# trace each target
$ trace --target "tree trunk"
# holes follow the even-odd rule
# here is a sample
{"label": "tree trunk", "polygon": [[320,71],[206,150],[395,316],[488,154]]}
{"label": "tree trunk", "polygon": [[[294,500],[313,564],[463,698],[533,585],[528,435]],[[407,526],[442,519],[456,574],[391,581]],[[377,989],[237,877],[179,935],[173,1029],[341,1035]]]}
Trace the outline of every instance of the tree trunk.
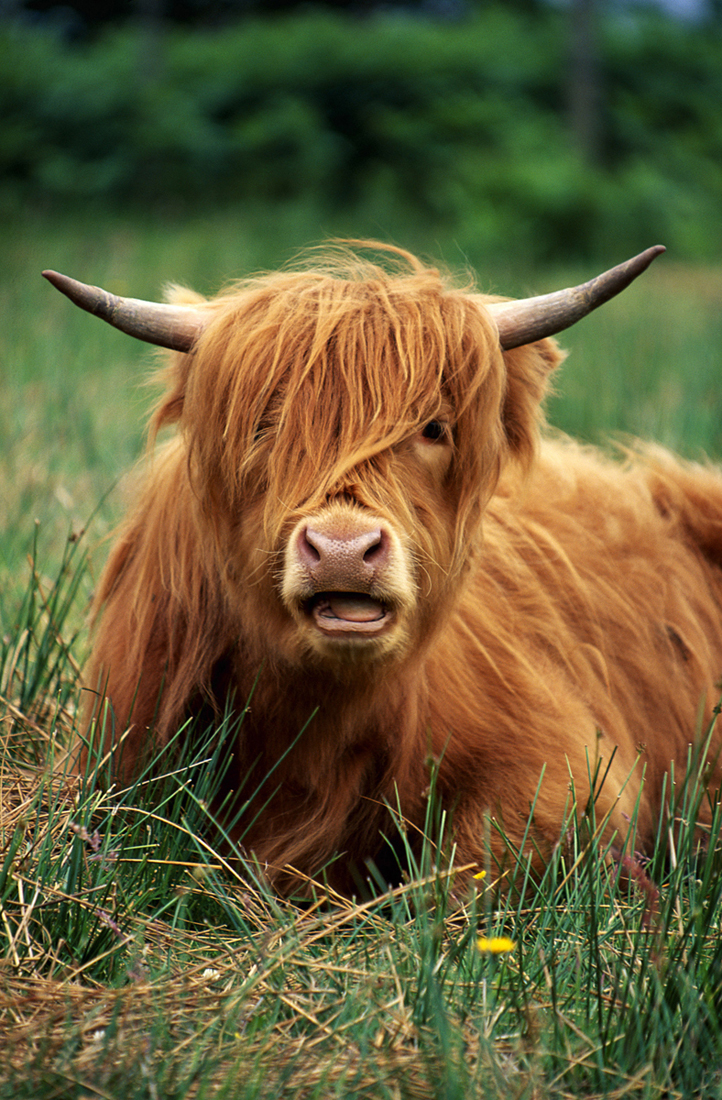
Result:
{"label": "tree trunk", "polygon": [[570,125],[575,146],[588,164],[598,164],[602,154],[603,133],[601,64],[599,47],[596,0],[571,0],[570,23],[570,57],[568,95]]}

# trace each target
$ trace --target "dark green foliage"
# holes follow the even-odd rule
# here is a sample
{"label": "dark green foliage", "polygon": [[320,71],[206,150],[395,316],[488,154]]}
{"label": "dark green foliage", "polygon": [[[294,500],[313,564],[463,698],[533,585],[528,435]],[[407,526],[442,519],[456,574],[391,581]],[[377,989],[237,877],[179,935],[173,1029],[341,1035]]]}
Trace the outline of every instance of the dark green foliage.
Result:
{"label": "dark green foliage", "polygon": [[679,254],[700,257],[717,255],[722,234],[722,72],[719,37],[712,31],[671,21],[650,12],[604,19],[599,51],[603,75],[602,166],[590,167],[574,147],[567,120],[568,28],[564,14],[550,5],[529,13],[512,5],[486,4],[461,21],[437,22],[396,11],[361,20],[333,12],[305,12],[195,33],[172,27],[151,38],[130,29],[109,31],[89,44],[63,45],[48,35],[5,27],[0,39],[0,168],[8,203],[13,196],[183,207],[201,203],[313,199],[331,208],[364,208],[384,220],[398,206],[406,209],[430,231],[457,231],[489,248],[546,257],[641,247],[661,238]]}

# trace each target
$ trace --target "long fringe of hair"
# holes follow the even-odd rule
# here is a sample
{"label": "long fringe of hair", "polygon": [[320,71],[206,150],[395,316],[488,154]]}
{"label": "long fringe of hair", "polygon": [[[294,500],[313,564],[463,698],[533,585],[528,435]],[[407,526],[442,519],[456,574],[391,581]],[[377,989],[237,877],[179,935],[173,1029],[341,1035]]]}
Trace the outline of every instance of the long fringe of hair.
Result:
{"label": "long fringe of hair", "polygon": [[[133,620],[127,664],[142,669],[153,636],[164,637],[170,666],[160,715],[168,722],[178,715],[184,683],[202,683],[228,632],[227,593],[259,582],[258,599],[267,599],[281,544],[299,510],[317,508],[331,495],[350,492],[418,535],[426,573],[433,573],[439,600],[448,597],[473,556],[484,508],[510,455],[527,467],[536,449],[541,399],[549,372],[562,357],[551,341],[502,355],[493,323],[463,289],[400,249],[384,248],[384,265],[343,245],[301,268],[256,277],[234,284],[207,304],[209,322],[192,353],[172,356],[162,375],[167,388],[152,416],[149,439],[152,452],[160,430],[175,424],[176,439],[155,451],[136,507],[131,512],[96,598],[97,613],[123,584],[123,599]],[[440,518],[412,485],[398,483],[388,460],[389,451],[439,415],[443,404],[454,411],[454,453],[448,486],[449,510]],[[238,563],[243,530],[254,530],[247,561]],[[170,296],[188,301],[189,293],[176,289]]]}

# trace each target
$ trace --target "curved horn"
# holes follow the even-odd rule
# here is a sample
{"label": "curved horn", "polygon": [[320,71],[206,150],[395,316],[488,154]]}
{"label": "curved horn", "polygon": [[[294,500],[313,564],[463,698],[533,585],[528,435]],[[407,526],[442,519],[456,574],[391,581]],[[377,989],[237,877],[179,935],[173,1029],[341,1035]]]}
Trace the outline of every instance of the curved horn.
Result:
{"label": "curved horn", "polygon": [[579,286],[536,297],[514,301],[485,304],[484,308],[491,314],[498,327],[500,343],[503,350],[509,350],[558,333],[569,327],[625,289],[632,281],[646,269],[657,256],[666,251],[665,246],[657,245]]}
{"label": "curved horn", "polygon": [[185,352],[189,351],[199,336],[208,318],[202,311],[194,307],[155,303],[115,296],[98,287],[88,285],[57,272],[46,270],[41,274],[78,306],[106,321],[123,332],[144,341],[170,349]]}
{"label": "curved horn", "polygon": [[[479,296],[475,296],[493,318],[497,326],[502,349],[507,350],[559,333],[575,323],[622,291],[666,249],[661,245],[657,245],[579,286],[532,298],[506,302],[487,303]],[[208,319],[203,311],[191,306],[178,306],[115,296],[100,288],[88,285],[56,272],[48,270],[42,273],[54,286],[82,308],[106,321],[123,332],[144,341],[174,350],[188,352],[194,344]]]}

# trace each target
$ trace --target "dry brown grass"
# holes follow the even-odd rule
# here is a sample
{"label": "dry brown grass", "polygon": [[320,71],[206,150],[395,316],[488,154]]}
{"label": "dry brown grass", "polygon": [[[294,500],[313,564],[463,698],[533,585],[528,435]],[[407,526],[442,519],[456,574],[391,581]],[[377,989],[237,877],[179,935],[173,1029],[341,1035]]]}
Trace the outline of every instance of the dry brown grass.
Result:
{"label": "dry brown grass", "polygon": [[[419,977],[426,964],[413,956],[424,944],[389,920],[388,906],[413,888],[401,887],[383,908],[376,900],[363,905],[326,898],[306,909],[277,905],[227,867],[226,897],[243,925],[242,933],[185,920],[183,926],[142,911],[99,909],[92,884],[68,893],[61,876],[39,877],[31,854],[51,836],[54,849],[68,852],[75,838],[84,844],[86,862],[99,857],[99,838],[76,825],[77,793],[66,790],[57,802],[30,777],[5,774],[2,836],[24,835],[4,882],[4,903],[1,912],[6,947],[0,968],[0,1045],[5,1052],[0,1082],[33,1082],[38,1095],[117,1096],[120,1082],[127,1081],[130,1095],[166,1096],[182,1085],[182,1096],[206,1095],[209,1090],[228,1090],[224,1095],[316,1095],[318,1089],[341,1095],[432,1097],[462,1051],[467,1076],[484,1052],[495,1072],[518,1076],[518,1035],[490,1044],[475,1022],[452,1016],[453,1050],[445,1051],[430,1021],[420,1016],[409,972]],[[81,914],[110,933],[90,958],[79,957],[62,938],[62,912]],[[197,907],[217,900],[207,881],[211,864],[178,861],[175,891]],[[460,904],[446,919],[439,913],[435,930],[440,960],[468,926],[469,912]],[[124,859],[105,852],[116,876],[122,880]],[[107,977],[111,955],[115,960],[111,982]]]}

